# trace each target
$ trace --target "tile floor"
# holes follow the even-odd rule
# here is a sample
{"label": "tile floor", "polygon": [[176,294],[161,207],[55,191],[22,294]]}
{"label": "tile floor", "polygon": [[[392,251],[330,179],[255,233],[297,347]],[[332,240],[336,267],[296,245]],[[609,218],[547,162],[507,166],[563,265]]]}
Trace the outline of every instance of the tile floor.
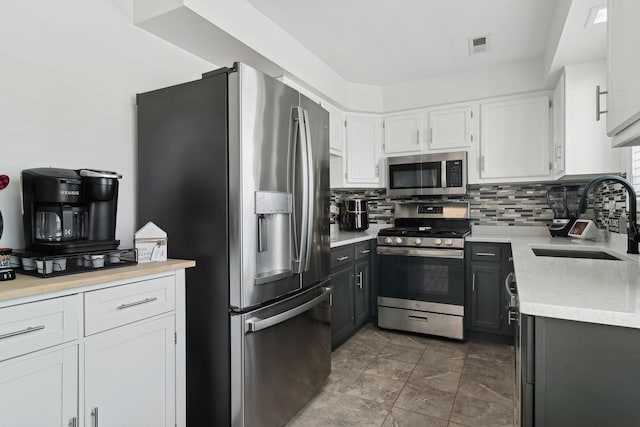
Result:
{"label": "tile floor", "polygon": [[512,427],[514,423],[514,355],[512,346],[477,341],[459,342],[389,331],[370,324],[364,327],[332,354],[332,372],[324,387],[312,401],[308,403],[288,425],[288,427],[337,426],[462,427]]}

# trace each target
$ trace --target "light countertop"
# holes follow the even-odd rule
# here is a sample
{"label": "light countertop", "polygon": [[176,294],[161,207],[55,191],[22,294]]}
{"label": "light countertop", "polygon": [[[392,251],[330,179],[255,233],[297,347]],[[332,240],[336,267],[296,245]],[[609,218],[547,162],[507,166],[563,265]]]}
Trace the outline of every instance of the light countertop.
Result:
{"label": "light countertop", "polygon": [[47,278],[42,278],[18,273],[15,280],[0,282],[0,301],[35,296],[48,293],[61,291],[109,282],[133,278],[153,274],[194,267],[196,261],[170,259],[166,261],[140,263],[136,265],[94,271]]}
{"label": "light countertop", "polygon": [[373,239],[377,239],[377,234],[380,229],[391,227],[393,226],[390,224],[371,224],[367,230],[363,231],[347,231],[339,230],[338,224],[332,224],[330,230],[331,230],[330,239],[330,247],[333,248]]}
{"label": "light countertop", "polygon": [[[511,243],[521,313],[539,316],[611,325],[636,328],[640,328],[640,256],[626,253],[627,243],[626,234],[611,233],[610,241],[589,241],[569,238],[551,237],[545,227],[500,227],[481,226],[473,228],[472,235],[466,239],[471,242],[486,242]],[[622,261],[535,256],[532,247],[564,249],[601,250],[622,258]]]}

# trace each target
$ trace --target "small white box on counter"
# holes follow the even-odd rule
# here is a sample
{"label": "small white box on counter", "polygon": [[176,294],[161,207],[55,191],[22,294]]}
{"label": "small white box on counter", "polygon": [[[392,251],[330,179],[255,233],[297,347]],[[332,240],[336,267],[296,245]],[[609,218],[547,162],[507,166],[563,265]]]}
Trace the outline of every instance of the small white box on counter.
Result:
{"label": "small white box on counter", "polygon": [[137,251],[138,262],[141,263],[155,261],[167,261],[167,233],[152,222],[148,222],[134,234],[134,244]]}

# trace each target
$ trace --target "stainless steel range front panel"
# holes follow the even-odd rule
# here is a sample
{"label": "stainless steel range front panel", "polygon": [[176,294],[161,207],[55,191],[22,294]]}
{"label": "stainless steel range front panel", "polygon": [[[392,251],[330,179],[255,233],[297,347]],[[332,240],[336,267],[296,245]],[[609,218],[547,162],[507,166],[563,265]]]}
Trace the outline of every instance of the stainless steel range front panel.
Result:
{"label": "stainless steel range front panel", "polygon": [[459,316],[420,311],[402,309],[380,306],[378,308],[378,323],[380,327],[386,328],[435,335],[458,339],[463,339],[463,317]]}

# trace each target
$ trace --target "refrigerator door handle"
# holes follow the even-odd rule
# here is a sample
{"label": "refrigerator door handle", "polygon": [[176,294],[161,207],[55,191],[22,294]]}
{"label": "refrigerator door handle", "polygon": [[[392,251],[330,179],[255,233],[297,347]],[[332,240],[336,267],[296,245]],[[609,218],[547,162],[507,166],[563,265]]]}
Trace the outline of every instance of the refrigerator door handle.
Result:
{"label": "refrigerator door handle", "polygon": [[307,194],[306,201],[308,205],[307,212],[307,226],[305,231],[306,237],[306,251],[304,260],[303,271],[309,271],[312,249],[314,226],[314,196],[315,192],[314,171],[314,163],[311,138],[310,123],[308,112],[309,111],[303,110],[304,116],[304,126],[306,135],[305,139],[307,144],[306,151],[306,158],[307,190]]}
{"label": "refrigerator door handle", "polygon": [[[293,234],[295,254],[293,269],[294,273],[301,273],[306,269],[308,248],[310,245],[308,241],[309,217],[309,173],[307,131],[303,109],[298,106],[293,109],[297,129],[293,132],[298,136],[294,139],[293,150],[293,165],[292,176],[294,200],[293,203]],[[297,150],[300,149],[302,167],[301,180],[302,197],[300,221],[300,227],[298,227],[298,213],[295,208],[297,204],[298,186],[296,182],[297,170]]]}
{"label": "refrigerator door handle", "polygon": [[294,308],[265,319],[261,319],[254,317],[248,319],[245,323],[245,333],[250,332],[256,332],[271,327],[288,320],[298,315],[303,313],[320,304],[332,291],[332,289],[328,287],[323,287],[321,295],[318,296],[309,301]]}

